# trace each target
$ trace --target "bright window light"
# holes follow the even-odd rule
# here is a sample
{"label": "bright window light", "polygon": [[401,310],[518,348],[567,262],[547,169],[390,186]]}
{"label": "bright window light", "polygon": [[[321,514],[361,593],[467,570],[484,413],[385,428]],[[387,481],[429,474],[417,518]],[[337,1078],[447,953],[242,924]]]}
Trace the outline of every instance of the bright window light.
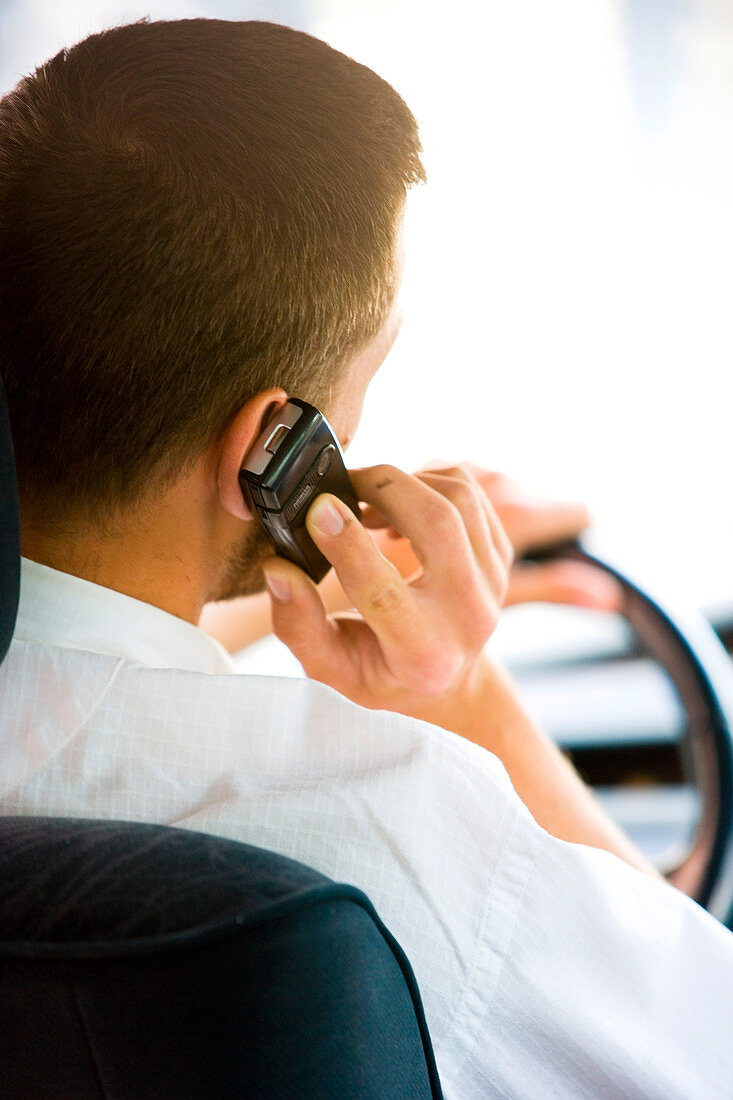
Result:
{"label": "bright window light", "polygon": [[598,543],[663,592],[704,605],[733,602],[733,510],[730,505],[733,260],[733,7],[725,0],[457,0],[445,5],[414,0],[323,0],[311,3],[164,2],[144,5],[85,0],[18,0],[0,9],[0,87],[9,88],[22,73],[90,31],[133,19],[208,16],[270,19],[305,28],[376,69],[400,90],[420,122],[429,182],[410,198],[403,332],[367,398],[362,426],[349,454],[354,465],[389,460],[411,469],[435,457],[470,460],[504,471],[551,495],[585,499],[598,517]]}

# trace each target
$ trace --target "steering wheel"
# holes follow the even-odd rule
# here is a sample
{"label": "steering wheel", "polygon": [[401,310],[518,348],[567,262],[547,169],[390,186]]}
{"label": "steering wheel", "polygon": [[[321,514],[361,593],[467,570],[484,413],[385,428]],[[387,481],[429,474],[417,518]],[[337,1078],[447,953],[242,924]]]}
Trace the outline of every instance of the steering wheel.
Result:
{"label": "steering wheel", "polygon": [[583,539],[526,556],[532,560],[567,559],[589,563],[611,575],[622,587],[622,614],[632,628],[642,648],[656,660],[669,677],[684,711],[692,769],[701,801],[701,811],[690,853],[668,876],[669,881],[689,895],[729,927],[733,927],[733,669],[728,655],[703,614],[673,611],[630,578],[625,569],[618,568],[592,552]]}

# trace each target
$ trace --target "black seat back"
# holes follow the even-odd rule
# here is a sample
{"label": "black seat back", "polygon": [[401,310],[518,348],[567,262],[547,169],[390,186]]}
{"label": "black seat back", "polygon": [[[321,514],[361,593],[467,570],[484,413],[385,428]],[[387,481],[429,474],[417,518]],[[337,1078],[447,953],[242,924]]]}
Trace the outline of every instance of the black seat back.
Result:
{"label": "black seat back", "polygon": [[3,385],[0,379],[0,664],[4,659],[13,635],[18,607],[20,572],[20,533],[17,486],[11,434]]}
{"label": "black seat back", "polygon": [[407,960],[360,890],[334,883],[299,863],[246,845],[162,826],[49,819],[8,818],[0,820],[0,1067],[3,1097],[21,1100],[31,1097],[198,1098],[202,1097],[301,1098],[427,1098],[441,1095],[416,985]]}

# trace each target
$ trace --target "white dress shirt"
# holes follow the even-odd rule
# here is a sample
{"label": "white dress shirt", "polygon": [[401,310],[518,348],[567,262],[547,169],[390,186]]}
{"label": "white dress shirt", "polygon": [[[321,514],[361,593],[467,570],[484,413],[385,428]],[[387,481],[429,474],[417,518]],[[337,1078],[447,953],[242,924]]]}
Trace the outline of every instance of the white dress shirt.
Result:
{"label": "white dress shirt", "polygon": [[0,675],[0,811],[6,814],[49,814],[141,820],[183,826],[272,848],[364,890],[409,956],[420,986],[446,1098],[639,1098],[719,1100],[733,1096],[733,936],[686,897],[605,853],[555,840],[540,829],[518,799],[500,762],[488,752],[440,729],[395,714],[363,710],[322,685],[303,679],[240,675],[224,650],[196,628],[153,606],[24,560],[16,635]]}

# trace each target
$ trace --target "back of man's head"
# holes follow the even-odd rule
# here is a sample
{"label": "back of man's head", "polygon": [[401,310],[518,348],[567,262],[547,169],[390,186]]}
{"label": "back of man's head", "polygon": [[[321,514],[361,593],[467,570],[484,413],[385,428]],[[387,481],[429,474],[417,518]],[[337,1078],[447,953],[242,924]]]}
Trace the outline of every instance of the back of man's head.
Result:
{"label": "back of man's head", "polygon": [[53,524],[63,513],[85,519],[104,518],[140,498],[151,484],[163,483],[203,450],[249,397],[274,385],[326,406],[341,365],[382,326],[393,296],[397,231],[407,186],[423,177],[415,121],[397,93],[374,73],[308,35],[274,24],[191,20],[135,24],[95,35],[49,61],[0,102],[0,369],[7,389],[22,501]]}

